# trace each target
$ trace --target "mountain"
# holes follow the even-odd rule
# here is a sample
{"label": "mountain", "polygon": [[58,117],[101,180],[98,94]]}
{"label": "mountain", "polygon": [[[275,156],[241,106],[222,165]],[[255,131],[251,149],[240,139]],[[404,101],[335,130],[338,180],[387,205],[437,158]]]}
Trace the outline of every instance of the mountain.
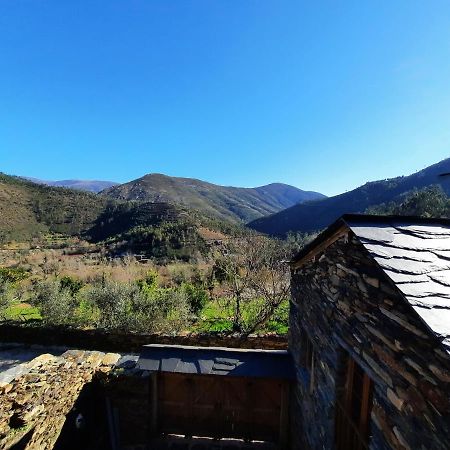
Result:
{"label": "mountain", "polygon": [[29,177],[22,177],[25,179],[33,182],[39,184],[50,186],[61,187],[65,187],[78,190],[92,192],[97,193],[110,187],[118,185],[118,183],[109,181],[91,180],[63,180],[55,181],[43,180],[35,178]]}
{"label": "mountain", "polygon": [[244,227],[209,218],[197,212],[166,203],[124,201],[111,199],[91,193],[33,183],[22,178],[0,174],[0,245],[13,241],[20,242],[32,242],[44,246],[51,242],[55,234],[79,237],[94,243],[102,242],[110,253],[141,253],[155,258],[189,260],[209,251],[208,241],[226,239],[230,236],[242,235],[251,232]]}
{"label": "mountain", "polygon": [[0,173],[0,241],[21,240],[26,240],[36,237],[41,237],[47,233],[60,233],[68,235],[81,235],[93,225],[108,203],[108,199],[104,198],[92,193],[63,188],[51,187],[31,182],[18,177],[9,176]]}
{"label": "mountain", "polygon": [[434,185],[440,185],[446,194],[450,195],[450,158],[449,158],[411,175],[367,183],[349,192],[317,201],[296,205],[280,212],[251,222],[248,226],[258,231],[273,235],[283,236],[290,231],[310,232],[319,230],[327,226],[343,214],[363,212],[370,207],[398,200],[412,191]]}
{"label": "mountain", "polygon": [[195,215],[174,206],[164,203],[123,202],[114,200],[91,193],[66,188],[54,187],[38,184],[16,177],[0,174],[0,234],[4,240],[19,240],[42,236],[47,233],[60,233],[66,235],[80,236],[96,242],[120,235],[134,228],[156,226],[164,222],[173,222],[182,221],[185,217],[193,218]]}
{"label": "mountain", "polygon": [[199,211],[206,215],[224,220],[239,222],[245,222],[277,212],[299,203],[326,197],[319,193],[301,190],[292,186],[276,183],[254,188],[225,187],[195,179],[172,177],[161,174],[148,174],[136,180],[101,191],[101,195],[110,198],[124,200],[134,200],[150,202],[164,202],[182,206]]}

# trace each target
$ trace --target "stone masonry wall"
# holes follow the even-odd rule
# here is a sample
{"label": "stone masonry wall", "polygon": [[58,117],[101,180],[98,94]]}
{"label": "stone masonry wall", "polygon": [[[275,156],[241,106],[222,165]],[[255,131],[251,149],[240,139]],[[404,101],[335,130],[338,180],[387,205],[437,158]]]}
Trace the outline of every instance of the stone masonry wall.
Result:
{"label": "stone masonry wall", "polygon": [[76,401],[84,385],[90,382],[96,373],[108,373],[112,367],[118,360],[120,355],[110,353],[106,354],[96,351],[89,351],[69,350],[59,357],[48,354],[44,354],[27,363],[26,373],[8,383],[1,383],[0,388],[0,448],[8,449],[26,437],[27,443],[25,449],[37,449],[41,450],[52,449],[62,429],[66,416]]}
{"label": "stone masonry wall", "polygon": [[[450,448],[450,357],[429,333],[426,327],[403,298],[393,283],[376,264],[362,245],[350,234],[331,244],[323,253],[292,272],[292,292],[289,347],[296,363],[298,383],[292,398],[291,411],[292,448],[297,449],[333,449],[336,388],[345,349],[374,381],[374,394],[371,418],[371,449],[401,449],[442,450]],[[315,359],[312,391],[309,378],[301,364],[300,328],[305,329],[314,348]]]}
{"label": "stone masonry wall", "polygon": [[114,332],[95,329],[90,330],[62,327],[45,327],[40,324],[33,326],[17,323],[0,323],[0,343],[16,343],[63,346],[81,349],[131,353],[140,351],[143,345],[150,344],[183,345],[240,348],[267,349],[287,349],[287,339],[285,335],[277,335],[273,334],[244,336],[209,333],[198,334],[192,333],[173,335],[128,333]]}

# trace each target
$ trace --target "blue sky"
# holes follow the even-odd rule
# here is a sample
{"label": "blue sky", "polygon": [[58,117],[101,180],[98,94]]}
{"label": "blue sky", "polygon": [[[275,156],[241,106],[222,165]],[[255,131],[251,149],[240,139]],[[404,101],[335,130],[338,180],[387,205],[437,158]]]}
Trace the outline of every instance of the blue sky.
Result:
{"label": "blue sky", "polygon": [[0,171],[49,179],[79,178],[127,181],[151,172],[198,178],[225,185],[255,186],[277,181],[334,195],[372,180],[407,174],[450,156],[450,3],[446,0],[313,1],[289,0],[1,0],[0,11]]}

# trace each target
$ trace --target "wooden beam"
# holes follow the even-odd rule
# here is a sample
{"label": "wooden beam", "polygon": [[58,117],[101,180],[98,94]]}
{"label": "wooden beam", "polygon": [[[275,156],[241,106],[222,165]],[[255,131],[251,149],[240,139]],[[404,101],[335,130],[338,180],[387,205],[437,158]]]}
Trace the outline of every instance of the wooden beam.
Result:
{"label": "wooden beam", "polygon": [[297,261],[293,262],[291,265],[291,269],[296,269],[302,266],[307,262],[311,260],[317,256],[321,253],[328,247],[342,237],[347,236],[350,231],[348,227],[343,224],[340,228],[329,237],[322,242],[318,244],[307,253],[307,254]]}

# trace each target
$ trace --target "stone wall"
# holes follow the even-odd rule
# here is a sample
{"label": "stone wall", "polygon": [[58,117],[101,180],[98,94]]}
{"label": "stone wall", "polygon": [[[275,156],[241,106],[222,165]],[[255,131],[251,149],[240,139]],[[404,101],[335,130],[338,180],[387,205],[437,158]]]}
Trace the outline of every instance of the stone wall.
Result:
{"label": "stone wall", "polygon": [[0,384],[0,448],[7,449],[20,442],[23,449],[52,449],[59,436],[67,415],[72,408],[84,386],[91,381],[97,373],[108,373],[112,367],[118,360],[120,355],[110,353],[106,354],[96,351],[69,350],[59,357],[48,354],[44,354],[27,363],[23,371],[24,373],[8,383],[4,382]]}
{"label": "stone wall", "polygon": [[140,352],[142,346],[146,344],[157,344],[203,346],[260,349],[287,349],[287,337],[282,335],[252,335],[245,337],[237,335],[225,335],[208,333],[202,334],[191,334],[169,335],[109,332],[101,330],[86,330],[63,327],[46,327],[39,325],[33,326],[15,323],[2,323],[0,327],[0,343],[22,343],[26,344],[53,345],[104,351],[123,352],[127,353]]}
{"label": "stone wall", "polygon": [[[370,449],[450,449],[450,358],[405,300],[392,282],[377,265],[357,239],[350,234],[340,238],[312,260],[292,272],[292,291],[289,346],[296,365],[298,382],[292,399],[291,414],[292,443],[294,449],[333,449],[336,390],[344,351],[348,352],[370,377],[374,383],[373,409],[371,415],[371,434]],[[306,331],[313,346],[315,356],[312,387],[310,376],[301,365],[300,328]]]}

